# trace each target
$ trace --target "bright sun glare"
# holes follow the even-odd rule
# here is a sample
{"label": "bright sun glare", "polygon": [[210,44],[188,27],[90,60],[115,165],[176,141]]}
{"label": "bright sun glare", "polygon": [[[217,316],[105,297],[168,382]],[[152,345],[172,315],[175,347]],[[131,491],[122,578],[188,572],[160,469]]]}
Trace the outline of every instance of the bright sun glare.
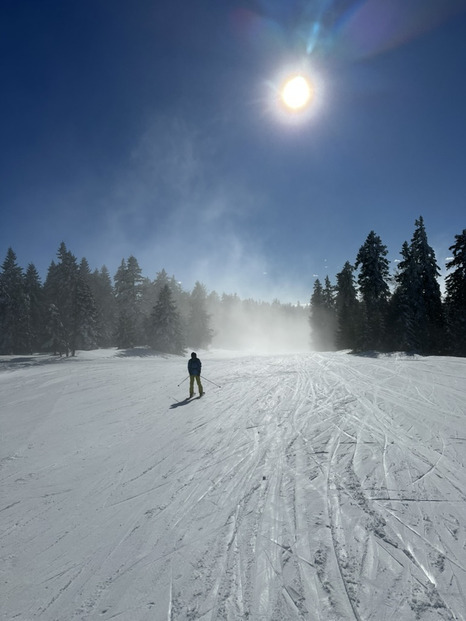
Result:
{"label": "bright sun glare", "polygon": [[304,109],[312,100],[314,93],[313,87],[307,79],[301,75],[297,75],[287,80],[281,90],[281,98],[286,107],[292,111],[298,111]]}

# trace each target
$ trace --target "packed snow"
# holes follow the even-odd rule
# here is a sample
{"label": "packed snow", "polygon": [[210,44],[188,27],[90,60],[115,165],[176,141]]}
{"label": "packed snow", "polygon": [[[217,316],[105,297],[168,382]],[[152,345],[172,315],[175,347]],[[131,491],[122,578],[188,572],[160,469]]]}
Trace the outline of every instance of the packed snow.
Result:
{"label": "packed snow", "polygon": [[353,355],[346,352],[264,355],[215,351],[201,352],[205,396],[183,403],[188,391],[186,357],[165,356],[142,349],[124,352],[114,350],[79,352],[77,358],[0,357],[1,431],[1,524],[0,613],[5,620],[230,620],[449,620],[466,619],[466,358]]}

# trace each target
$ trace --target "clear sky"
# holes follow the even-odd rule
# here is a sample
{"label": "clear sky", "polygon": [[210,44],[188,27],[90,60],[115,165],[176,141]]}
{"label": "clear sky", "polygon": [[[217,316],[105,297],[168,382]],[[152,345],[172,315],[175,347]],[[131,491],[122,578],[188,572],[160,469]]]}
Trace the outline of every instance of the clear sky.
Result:
{"label": "clear sky", "polygon": [[[316,275],[333,279],[346,260],[352,262],[370,230],[374,230],[388,247],[393,268],[403,241],[411,239],[415,219],[423,214],[429,238],[442,267],[456,235],[466,227],[466,0],[169,0],[0,0],[0,261],[10,245],[24,269],[32,261],[44,278],[62,240],[79,259],[86,256],[92,269],[106,265],[113,276],[123,257],[136,256],[145,276],[154,277],[163,267],[188,289],[199,279],[211,290],[265,299],[308,302]],[[278,92],[287,74],[302,73],[311,82],[314,95],[309,106],[297,114],[285,111]]]}

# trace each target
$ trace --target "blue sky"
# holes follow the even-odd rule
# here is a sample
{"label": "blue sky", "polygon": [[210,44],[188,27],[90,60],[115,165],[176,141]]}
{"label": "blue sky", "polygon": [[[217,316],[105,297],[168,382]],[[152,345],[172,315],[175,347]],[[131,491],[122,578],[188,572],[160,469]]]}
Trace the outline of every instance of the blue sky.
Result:
{"label": "blue sky", "polygon": [[[370,230],[374,230],[388,247],[393,267],[403,242],[411,238],[415,219],[423,214],[430,242],[442,267],[455,237],[466,225],[466,0],[370,0],[355,2],[336,0],[170,0],[2,0],[0,7],[0,150],[1,262],[11,245],[23,267],[33,261],[43,278],[62,240],[79,259],[85,255],[93,269],[105,264],[113,275],[122,259],[134,254],[147,277],[165,268],[189,289],[200,279],[208,289],[265,299],[308,302],[316,275],[333,279],[347,259],[352,262]],[[278,90],[286,74],[304,71],[315,87],[315,98],[305,113],[290,115],[280,107]]]}

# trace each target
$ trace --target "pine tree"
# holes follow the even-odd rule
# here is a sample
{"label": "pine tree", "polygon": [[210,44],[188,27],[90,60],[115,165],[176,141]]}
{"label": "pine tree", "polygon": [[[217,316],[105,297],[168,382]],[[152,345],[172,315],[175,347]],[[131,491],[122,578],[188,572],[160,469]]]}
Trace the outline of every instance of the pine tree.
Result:
{"label": "pine tree", "polygon": [[16,261],[16,255],[13,250],[9,248],[0,273],[0,353],[4,354],[25,353],[31,353],[31,336],[29,332],[28,303],[25,287],[25,281],[23,271]]}
{"label": "pine tree", "polygon": [[371,231],[356,257],[355,268],[359,269],[358,282],[363,305],[363,330],[361,347],[365,349],[384,349],[386,345],[386,336],[385,323],[390,292],[388,283],[389,275],[389,263],[386,257],[388,253],[387,247],[382,243],[381,238]]}
{"label": "pine tree", "polygon": [[[58,262],[50,265],[44,287],[48,307],[49,317],[47,321],[47,327],[48,337],[47,346],[52,346],[54,350],[58,349],[59,353],[68,355],[76,350],[75,310],[76,302],[76,290],[78,275],[78,267],[76,257],[68,251],[64,242],[62,242],[57,252]],[[51,332],[52,327],[54,332]]]}
{"label": "pine tree", "polygon": [[46,345],[65,354],[74,356],[78,347],[90,348],[95,346],[95,305],[90,288],[86,281],[89,276],[87,260],[82,263],[83,274],[81,274],[76,257],[68,250],[62,241],[57,254],[59,263],[51,262],[44,287],[48,310],[47,331],[48,337]]}
{"label": "pine tree", "polygon": [[453,258],[447,265],[447,270],[453,270],[447,276],[445,280],[446,290],[446,298],[445,303],[447,316],[450,351],[453,355],[466,356],[466,229],[464,229],[460,235],[455,235],[456,243],[448,248],[453,254]]}
{"label": "pine tree", "polygon": [[353,267],[347,260],[341,272],[337,273],[336,280],[337,280],[335,305],[337,318],[337,327],[336,344],[339,349],[356,349],[360,341],[359,331],[360,329],[360,310],[359,305],[353,272]]}
{"label": "pine tree", "polygon": [[426,354],[438,354],[445,350],[445,326],[440,287],[438,281],[440,271],[436,261],[435,252],[428,243],[424,222],[422,216],[414,222],[416,227],[410,245],[411,258],[415,265],[415,283],[412,291],[413,295],[412,302],[414,306],[415,328],[420,352]]}
{"label": "pine tree", "polygon": [[110,275],[106,266],[102,266],[100,271],[96,269],[91,276],[90,285],[96,308],[96,325],[97,347],[107,348],[115,345],[115,340],[117,315],[116,302]]}
{"label": "pine tree", "polygon": [[187,333],[188,322],[189,320],[191,308],[191,294],[183,289],[180,282],[173,275],[168,283],[181,320],[183,329],[185,334]]}
{"label": "pine tree", "polygon": [[144,342],[148,344],[151,340],[151,313],[159,298],[161,291],[165,285],[169,284],[169,278],[164,268],[161,271],[156,274],[156,277],[153,281],[148,278],[144,278],[141,283],[141,311],[143,318],[143,322]]}
{"label": "pine tree", "polygon": [[75,312],[76,346],[78,349],[89,350],[97,348],[97,312],[95,300],[93,296],[91,287],[92,277],[87,260],[83,258],[80,263],[76,285],[76,305]]}
{"label": "pine tree", "polygon": [[174,354],[183,354],[185,346],[185,341],[180,317],[169,286],[165,284],[160,293],[159,298],[153,310],[151,317],[151,322],[150,345],[155,349],[162,352]]}
{"label": "pine tree", "polygon": [[315,282],[310,302],[310,315],[311,337],[313,348],[319,351],[333,350],[335,346],[335,336],[336,322],[334,300],[334,291],[327,276],[325,283],[325,289],[318,278]]}
{"label": "pine tree", "polygon": [[69,355],[69,345],[65,328],[62,321],[60,312],[55,304],[51,303],[48,308],[46,317],[45,332],[47,336],[43,347],[61,356],[64,354]]}
{"label": "pine tree", "polygon": [[154,287],[154,298],[155,296],[154,306],[157,301],[163,288],[171,282],[166,271],[163,269],[155,275],[156,277],[153,283]]}
{"label": "pine tree", "polygon": [[44,340],[42,348],[47,351],[52,351],[57,354],[69,353],[65,331],[57,303],[60,290],[58,268],[56,263],[52,260],[48,270],[44,286],[44,302],[46,310],[45,319]]}
{"label": "pine tree", "polygon": [[157,301],[157,297],[154,281],[147,277],[143,277],[141,281],[141,297],[140,306],[141,314],[143,318],[144,328],[144,335],[146,335],[146,326],[148,321],[150,317],[151,312]]}
{"label": "pine tree", "polygon": [[129,348],[144,342],[144,325],[141,307],[142,285],[142,281],[141,270],[135,257],[130,255],[127,262],[123,259],[121,264],[115,276],[115,285],[114,289],[118,312],[117,327],[117,348]]}
{"label": "pine tree", "polygon": [[205,286],[197,281],[191,294],[190,301],[190,311],[188,323],[188,329],[187,336],[189,344],[194,348],[207,348],[212,339],[212,331],[210,328],[210,317],[207,312],[207,294]]}
{"label": "pine tree", "polygon": [[35,352],[39,351],[42,347],[44,340],[44,325],[46,313],[43,288],[37,271],[34,264],[30,263],[26,271],[25,278],[25,292],[27,297],[28,309],[28,321],[29,347],[30,351]]}
{"label": "pine tree", "polygon": [[417,303],[420,292],[419,287],[418,268],[409,244],[404,241],[401,252],[402,259],[399,263],[394,279],[397,284],[391,300],[388,320],[390,336],[389,340],[391,349],[412,352],[419,351],[420,346],[418,330]]}

